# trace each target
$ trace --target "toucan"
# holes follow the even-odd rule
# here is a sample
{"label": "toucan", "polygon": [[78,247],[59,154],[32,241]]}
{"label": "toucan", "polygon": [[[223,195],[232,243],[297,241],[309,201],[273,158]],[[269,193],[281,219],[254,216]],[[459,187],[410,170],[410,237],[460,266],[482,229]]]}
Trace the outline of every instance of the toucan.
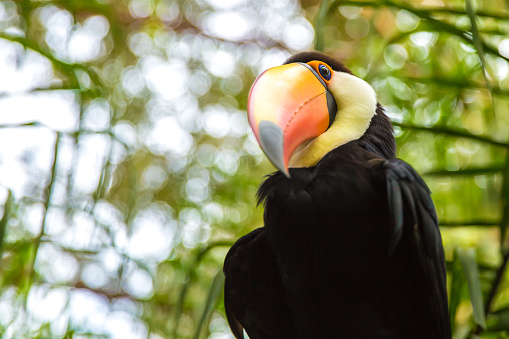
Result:
{"label": "toucan", "polygon": [[325,54],[311,51],[294,54],[280,66],[268,69],[256,79],[250,90],[247,107],[249,123],[262,150],[278,171],[268,176],[258,189],[258,199],[264,206],[264,225],[237,240],[226,255],[223,271],[225,275],[224,302],[226,317],[235,338],[244,338],[244,332],[252,339],[318,338],[373,339],[451,339],[451,332],[447,298],[445,258],[435,209],[428,186],[410,165],[396,157],[396,145],[392,124],[377,99],[374,89],[339,61]]}

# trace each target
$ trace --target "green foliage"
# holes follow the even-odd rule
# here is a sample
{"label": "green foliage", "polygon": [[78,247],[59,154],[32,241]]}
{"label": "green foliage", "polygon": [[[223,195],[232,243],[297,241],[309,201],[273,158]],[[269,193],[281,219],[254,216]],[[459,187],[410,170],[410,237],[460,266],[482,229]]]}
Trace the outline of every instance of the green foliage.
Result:
{"label": "green foliage", "polygon": [[463,268],[468,285],[470,298],[473,309],[473,316],[475,323],[483,329],[486,329],[486,323],[483,300],[482,296],[482,292],[478,269],[477,267],[475,250],[471,248],[469,249],[457,249],[456,253],[458,256]]}
{"label": "green foliage", "polygon": [[[509,16],[508,2],[459,0],[426,4],[422,1],[365,0],[301,1],[232,2],[157,0],[42,0],[0,1],[0,51],[9,49],[14,57],[0,60],[20,70],[36,55],[35,72],[47,75],[19,91],[0,87],[0,104],[21,94],[25,100],[54,96],[69,104],[67,112],[77,123],[65,128],[44,116],[52,113],[28,114],[25,107],[1,113],[22,118],[0,122],[0,133],[47,133],[49,142],[15,136],[0,151],[0,165],[4,164],[4,151],[25,142],[34,151],[17,156],[29,180],[19,189],[4,170],[0,179],[4,209],[0,222],[0,329],[1,337],[49,337],[220,338],[228,335],[222,300],[222,261],[230,245],[242,235],[262,224],[262,208],[256,208],[256,187],[271,169],[250,135],[245,116],[246,102],[251,83],[264,68],[279,64],[290,54],[311,47],[310,31],[314,28],[315,48],[342,59],[358,75],[372,84],[395,126],[400,156],[420,171],[431,188],[441,223],[448,268],[450,307],[456,337],[507,338],[509,330],[508,232],[509,220]],[[31,161],[41,149],[51,155],[40,169]],[[225,29],[220,24],[235,23]]]}

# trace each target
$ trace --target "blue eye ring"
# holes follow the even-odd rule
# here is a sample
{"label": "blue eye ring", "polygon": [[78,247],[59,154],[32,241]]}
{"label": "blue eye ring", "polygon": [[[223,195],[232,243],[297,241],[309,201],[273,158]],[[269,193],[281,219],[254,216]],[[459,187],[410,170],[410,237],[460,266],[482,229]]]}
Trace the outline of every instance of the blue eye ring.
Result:
{"label": "blue eye ring", "polygon": [[332,75],[330,70],[329,69],[329,68],[324,65],[319,65],[318,69],[321,76],[327,81],[331,79],[331,75]]}

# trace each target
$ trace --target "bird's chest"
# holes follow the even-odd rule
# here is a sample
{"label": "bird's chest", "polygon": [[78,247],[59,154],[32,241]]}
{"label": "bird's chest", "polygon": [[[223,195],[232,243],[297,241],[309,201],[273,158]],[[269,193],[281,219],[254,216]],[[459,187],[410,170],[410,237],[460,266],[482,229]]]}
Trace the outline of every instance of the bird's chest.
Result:
{"label": "bird's chest", "polygon": [[[363,260],[375,263],[381,255],[386,253],[390,237],[388,223],[387,201],[383,182],[366,170],[346,168],[331,175],[320,176],[319,180],[315,177],[310,179],[294,176],[293,181],[284,182],[274,188],[273,194],[267,199],[264,218],[270,241],[274,249],[283,256],[301,257],[301,262],[305,261],[314,267],[318,264],[313,261],[329,263],[333,267],[338,267],[338,262],[349,263]],[[347,268],[343,263],[342,268]]]}
{"label": "bird's chest", "polygon": [[272,232],[282,233],[288,235],[293,233],[332,237],[349,234],[361,236],[375,233],[388,219],[385,181],[364,168],[346,167],[332,173],[312,176],[305,176],[298,172],[291,179],[279,183],[273,187],[271,196],[266,200],[264,217],[267,228]]}
{"label": "bird's chest", "polygon": [[[385,184],[383,180],[366,169],[356,169],[352,167],[337,171],[330,175],[305,177],[306,172],[292,175],[293,183],[289,180],[274,186],[270,196],[266,200],[266,207],[264,216],[268,239],[274,253],[279,269],[281,279],[289,302],[295,302],[294,308],[308,308],[313,311],[306,312],[305,319],[312,314],[339,314],[344,317],[352,313],[352,306],[363,308],[362,304],[368,291],[379,284],[380,277],[383,277],[388,264],[387,260],[390,236]],[[362,317],[377,319],[376,312]],[[337,316],[331,322],[337,322]],[[317,324],[322,322],[316,318]]]}

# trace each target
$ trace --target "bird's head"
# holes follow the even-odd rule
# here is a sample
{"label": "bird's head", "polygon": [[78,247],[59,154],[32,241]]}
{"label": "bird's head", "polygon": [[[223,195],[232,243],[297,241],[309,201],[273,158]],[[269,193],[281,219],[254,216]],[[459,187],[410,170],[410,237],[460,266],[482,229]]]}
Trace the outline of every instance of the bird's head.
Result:
{"label": "bird's head", "polygon": [[[274,166],[289,177],[289,167],[308,167],[313,166],[328,153],[334,149],[353,140],[365,139],[367,148],[380,149],[381,157],[392,157],[395,150],[395,145],[390,122],[377,102],[376,95],[372,87],[365,81],[357,77],[345,66],[337,60],[319,52],[303,52],[290,57],[283,65],[266,70],[256,79],[250,90],[248,102],[248,120],[262,149]],[[383,143],[379,145],[370,145],[374,143]],[[372,126],[376,121],[378,126]]]}

